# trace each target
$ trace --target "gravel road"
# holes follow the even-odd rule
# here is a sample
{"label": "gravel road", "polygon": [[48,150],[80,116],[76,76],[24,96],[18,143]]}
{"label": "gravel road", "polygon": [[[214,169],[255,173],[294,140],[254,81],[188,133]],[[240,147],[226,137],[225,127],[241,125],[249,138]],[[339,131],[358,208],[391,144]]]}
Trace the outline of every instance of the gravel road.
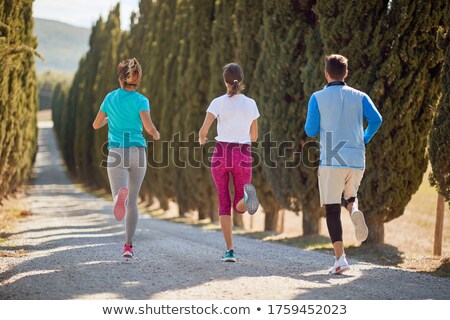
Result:
{"label": "gravel road", "polygon": [[344,276],[328,276],[326,270],[332,264],[332,256],[278,244],[266,243],[240,236],[235,237],[236,250],[240,259],[235,263],[224,263],[219,260],[224,250],[222,235],[217,231],[206,231],[192,226],[168,222],[141,215],[135,241],[136,259],[127,263],[120,258],[124,235],[124,225],[115,221],[112,214],[112,203],[84,192],[75,186],[64,171],[50,122],[39,122],[39,151],[35,166],[36,178],[31,181],[24,201],[34,214],[19,222],[6,241],[0,243],[0,249],[12,256],[0,258],[0,299],[450,299],[450,278],[443,278],[350,260],[353,269]]}

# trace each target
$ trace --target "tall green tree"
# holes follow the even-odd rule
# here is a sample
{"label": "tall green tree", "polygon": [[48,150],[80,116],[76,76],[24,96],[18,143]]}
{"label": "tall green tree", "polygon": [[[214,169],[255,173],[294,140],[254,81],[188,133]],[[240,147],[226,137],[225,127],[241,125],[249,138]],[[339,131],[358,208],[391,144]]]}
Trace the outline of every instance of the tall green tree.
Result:
{"label": "tall green tree", "polygon": [[153,19],[154,23],[150,28],[153,29],[152,40],[148,47],[144,47],[147,51],[143,53],[143,59],[146,60],[146,69],[144,73],[146,80],[143,86],[147,93],[150,100],[152,119],[160,130],[162,134],[162,140],[156,142],[152,141],[149,146],[148,151],[148,155],[151,165],[144,183],[148,190],[148,195],[154,195],[159,201],[161,208],[165,210],[169,209],[169,199],[170,195],[167,194],[167,188],[164,187],[166,176],[164,165],[164,161],[167,161],[167,142],[170,138],[165,128],[161,128],[163,113],[162,107],[165,98],[165,94],[162,83],[163,76],[167,70],[167,65],[163,62],[170,53],[171,47],[171,36],[176,10],[176,0],[154,2],[152,11],[157,16]]}
{"label": "tall green tree", "polygon": [[17,1],[1,0],[0,5],[0,131],[0,200],[20,186],[30,175],[37,150],[37,124],[36,114],[38,107],[36,87],[35,57],[37,42],[33,34],[32,0]]}
{"label": "tall green tree", "polygon": [[436,186],[439,193],[443,196],[446,201],[450,202],[450,113],[450,93],[447,91],[450,86],[450,6],[448,2],[446,3],[444,26],[439,29],[438,45],[444,54],[444,62],[442,72],[441,84],[442,96],[433,121],[429,137],[429,153],[432,170],[430,177],[431,184]]}
{"label": "tall green tree", "polygon": [[[280,207],[302,212],[303,230],[303,235],[318,234],[322,212],[319,203],[317,188],[317,176],[316,171],[302,164],[302,157],[308,154],[307,150],[302,150],[306,137],[303,129],[309,96],[302,83],[306,77],[302,72],[307,68],[307,41],[314,30],[316,21],[312,10],[313,1],[280,1],[264,0],[261,53],[257,63],[252,88],[257,94],[257,100],[262,115],[260,123],[260,135],[263,142],[261,155],[264,159],[263,172]],[[315,83],[322,81],[320,77],[316,81],[309,79]]]}
{"label": "tall green tree", "polygon": [[[262,38],[261,29],[263,22],[263,1],[249,0],[239,0],[236,2],[235,17],[235,26],[234,31],[236,35],[236,59],[241,65],[244,71],[245,93],[256,100],[259,105],[259,98],[253,84],[261,80],[253,77],[258,59],[260,55]],[[265,177],[263,170],[263,164],[258,161],[259,157],[254,162],[252,183],[256,186],[260,201],[265,213],[265,218],[264,229],[268,231],[282,231],[282,227],[278,223],[280,211],[280,206],[274,195],[271,187]],[[261,120],[265,115],[261,114]],[[260,132],[260,140],[262,135]]]}
{"label": "tall green tree", "polygon": [[106,94],[118,86],[115,67],[119,61],[121,56],[120,49],[125,48],[123,35],[120,29],[120,7],[118,4],[110,13],[105,23],[101,17],[92,29],[89,44],[90,48],[85,57],[81,59],[68,94],[67,100],[64,104],[58,103],[58,116],[54,117],[56,130],[58,134],[58,139],[69,170],[75,178],[92,186],[109,190],[109,184],[106,172],[100,165],[106,157],[106,149],[107,135],[105,129],[94,132],[92,123]]}
{"label": "tall green tree", "polygon": [[[61,123],[62,125],[63,113],[68,97],[69,84],[63,81],[57,83],[53,92],[51,103],[52,109],[52,118],[54,125],[54,130],[57,136],[60,136],[62,130]],[[62,149],[61,143],[61,139],[58,139],[60,149]]]}
{"label": "tall green tree", "polygon": [[214,19],[212,23],[211,33],[211,41],[209,49],[209,68],[211,72],[209,76],[211,80],[209,87],[208,101],[210,101],[218,96],[225,94],[226,90],[224,83],[222,74],[224,65],[235,61],[237,45],[235,17],[235,10],[234,1],[216,0],[214,8]]}
{"label": "tall green tree", "polygon": [[436,47],[436,35],[442,16],[444,2],[439,0],[430,1],[400,0],[383,1],[371,0],[359,3],[343,1],[337,4],[319,0],[316,8],[319,16],[321,35],[326,53],[340,53],[349,58],[349,76],[347,80],[350,85],[368,93],[375,103],[383,117],[383,126],[366,148],[366,170],[358,196],[369,227],[369,237],[367,241],[373,243],[380,243],[384,241],[384,228],[383,224],[403,214],[405,207],[419,186],[428,163],[426,152],[427,139],[432,119],[432,106],[437,105],[442,55]]}
{"label": "tall green tree", "polygon": [[185,210],[198,210],[199,220],[212,216],[217,209],[215,203],[210,199],[215,199],[215,192],[209,170],[199,162],[203,159],[204,150],[199,147],[196,134],[201,126],[209,102],[207,97],[209,86],[210,73],[209,66],[209,48],[211,41],[211,29],[214,16],[214,0],[202,0],[189,2],[189,18],[184,47],[180,53],[186,57],[184,68],[180,65],[178,75],[181,89],[178,93],[184,106],[180,111],[177,118],[177,129],[181,130],[184,148],[186,152],[179,155],[187,165],[185,169],[179,168],[176,173],[176,184],[177,200],[181,208]]}
{"label": "tall green tree", "polygon": [[[165,35],[167,49],[167,53],[163,60],[164,68],[164,72],[157,81],[161,84],[159,88],[163,95],[160,104],[161,119],[158,125],[165,144],[162,156],[162,162],[168,166],[161,169],[163,176],[160,187],[162,189],[163,197],[160,201],[163,208],[168,205],[168,200],[176,200],[177,194],[175,190],[176,186],[175,182],[177,169],[175,166],[174,155],[176,144],[173,138],[180,129],[178,123],[180,111],[184,106],[183,100],[181,100],[179,91],[181,79],[177,75],[184,72],[187,62],[187,54],[185,37],[187,33],[188,13],[188,1],[176,1],[173,16],[172,24],[167,29]],[[187,212],[187,209],[180,207],[179,212],[181,217]]]}
{"label": "tall green tree", "polygon": [[[73,127],[74,135],[72,149],[73,147],[74,176],[81,181],[87,181],[92,182],[91,177],[96,174],[92,170],[94,135],[92,125],[92,121],[95,116],[94,105],[98,99],[97,78],[102,76],[98,68],[103,48],[98,44],[105,40],[103,35],[105,32],[105,23],[100,18],[92,30],[89,43],[90,47],[83,64],[80,63],[78,71],[79,75],[73,83],[71,94],[76,96],[70,98],[71,103],[67,106],[75,111],[72,120],[74,122],[68,125]],[[106,79],[101,80],[106,81]]]}
{"label": "tall green tree", "polygon": [[99,41],[94,50],[99,50],[97,65],[97,72],[94,76],[94,80],[91,91],[93,92],[92,101],[86,104],[87,109],[86,112],[90,117],[85,124],[89,127],[85,132],[93,137],[93,141],[88,148],[91,155],[89,164],[91,175],[86,176],[86,181],[93,180],[94,186],[109,190],[109,181],[106,170],[99,167],[103,160],[106,160],[106,153],[101,150],[106,150],[107,136],[107,126],[100,130],[93,130],[92,123],[99,109],[101,104],[107,93],[119,87],[117,76],[116,66],[127,54],[127,52],[122,52],[123,34],[120,27],[120,2],[110,12]]}

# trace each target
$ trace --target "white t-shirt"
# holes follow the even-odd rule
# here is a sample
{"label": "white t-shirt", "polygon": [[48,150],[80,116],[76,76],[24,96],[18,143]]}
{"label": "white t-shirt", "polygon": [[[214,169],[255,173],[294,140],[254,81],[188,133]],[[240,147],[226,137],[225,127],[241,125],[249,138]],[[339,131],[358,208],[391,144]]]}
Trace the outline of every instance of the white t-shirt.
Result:
{"label": "white t-shirt", "polygon": [[213,100],[207,110],[216,117],[218,122],[217,129],[218,134],[216,138],[217,141],[245,144],[251,144],[250,131],[251,123],[260,116],[256,103],[254,100],[242,94],[238,94],[231,97],[226,94]]}

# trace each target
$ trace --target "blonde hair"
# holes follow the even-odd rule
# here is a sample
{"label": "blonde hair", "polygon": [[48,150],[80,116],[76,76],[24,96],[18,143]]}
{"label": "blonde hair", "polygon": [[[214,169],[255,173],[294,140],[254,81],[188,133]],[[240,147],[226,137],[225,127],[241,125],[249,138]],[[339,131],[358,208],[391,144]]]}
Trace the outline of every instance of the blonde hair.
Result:
{"label": "blonde hair", "polygon": [[141,81],[142,73],[142,69],[139,63],[135,57],[131,59],[127,59],[119,63],[117,68],[118,78],[122,82],[124,87],[137,87]]}

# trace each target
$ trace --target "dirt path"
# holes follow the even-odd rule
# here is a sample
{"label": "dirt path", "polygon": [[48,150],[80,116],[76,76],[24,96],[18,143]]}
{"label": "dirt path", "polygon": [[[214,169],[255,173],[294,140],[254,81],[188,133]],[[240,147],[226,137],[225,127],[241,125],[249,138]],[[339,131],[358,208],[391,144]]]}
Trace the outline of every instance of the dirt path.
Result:
{"label": "dirt path", "polygon": [[0,243],[0,251],[13,252],[22,249],[26,252],[0,258],[0,299],[430,299],[450,299],[450,278],[439,278],[424,274],[404,271],[350,260],[353,270],[344,276],[327,276],[326,269],[332,262],[330,256],[282,245],[262,242],[252,239],[236,236],[236,249],[240,258],[237,263],[222,263],[219,258],[223,253],[223,242],[221,233],[141,216],[135,241],[136,259],[131,262],[124,262],[120,256],[124,233],[124,226],[113,219],[111,212],[112,204],[104,199],[97,198],[78,189],[64,173],[50,122],[40,122],[39,137],[39,151],[35,166],[36,176],[25,200],[33,214],[19,223],[7,241]]}

